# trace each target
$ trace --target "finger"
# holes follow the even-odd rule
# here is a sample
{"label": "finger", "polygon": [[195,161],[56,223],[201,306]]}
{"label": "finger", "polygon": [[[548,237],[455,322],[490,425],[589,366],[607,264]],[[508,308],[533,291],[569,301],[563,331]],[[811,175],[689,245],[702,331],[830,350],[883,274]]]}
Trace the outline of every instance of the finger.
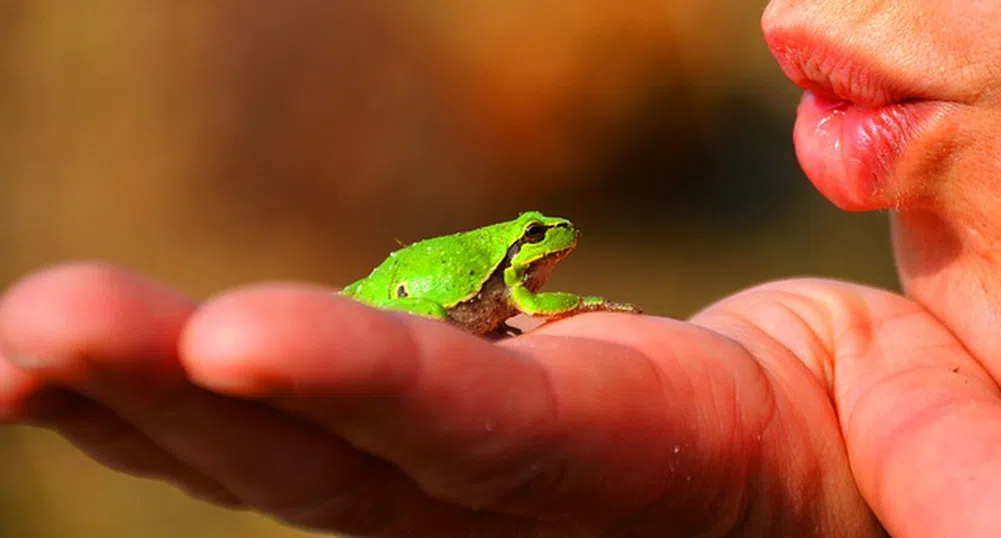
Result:
{"label": "finger", "polygon": [[[752,405],[767,399],[767,387],[752,373],[738,380],[728,361],[753,372],[753,365],[738,346],[697,328],[634,316],[583,316],[559,323],[565,335],[553,328],[497,346],[440,323],[409,316],[390,315],[312,288],[265,287],[228,295],[203,308],[191,321],[182,339],[182,358],[192,377],[205,386],[286,406],[346,437],[352,444],[395,463],[433,495],[467,504],[520,514],[570,514],[598,525],[663,501],[680,525],[716,525],[736,517],[742,471],[733,464],[744,460],[733,452],[750,450],[762,416],[739,415],[732,392],[738,381]],[[634,346],[600,340],[600,326],[606,331],[632,334],[636,341],[664,331],[665,352],[680,361],[656,363]],[[691,493],[697,487],[719,496],[710,500]],[[712,367],[697,366],[708,355]]]}
{"label": "finger", "polygon": [[[193,307],[189,301],[166,289],[111,268],[86,266],[46,272],[11,289],[0,303],[0,342],[33,377],[48,378],[87,396],[112,412],[112,416],[97,416],[109,430],[90,433],[87,447],[111,442],[141,444],[143,439],[122,434],[134,427],[159,447],[225,487],[236,499],[300,525],[390,536],[436,524],[443,532],[465,533],[468,527],[496,517],[490,514],[476,514],[430,499],[405,477],[385,463],[361,453],[323,429],[259,403],[226,398],[189,385],[174,352],[178,336]],[[64,411],[55,415],[56,429],[78,438],[77,422]],[[128,466],[138,446],[123,446],[131,450],[104,452],[99,455],[124,458],[115,465]],[[505,527],[525,525],[522,521],[502,519],[493,523]],[[112,419],[120,415],[126,424]]]}
{"label": "finger", "polygon": [[240,502],[217,483],[181,462],[150,441],[146,436],[122,420],[109,410],[79,395],[58,387],[46,386],[36,378],[11,365],[0,351],[0,421],[42,426],[56,431],[95,460],[110,468],[137,476],[172,480],[193,496],[222,505],[237,506]]}
{"label": "finger", "polygon": [[[52,380],[79,381],[87,376],[104,372],[145,373],[141,378],[148,382],[174,383],[185,377],[176,359],[176,338],[195,306],[191,300],[138,277],[106,265],[93,263],[78,263],[54,267],[34,274],[11,286],[0,300],[0,340],[9,361],[37,376]],[[122,360],[105,371],[89,369],[88,363],[92,357],[113,358]]]}
{"label": "finger", "polygon": [[789,326],[809,326],[808,336],[786,340],[790,347],[816,346],[831,351],[809,367],[830,385],[855,478],[863,494],[891,535],[922,537],[957,536],[977,537],[996,536],[1001,524],[1001,450],[1001,393],[982,367],[937,320],[916,303],[895,294],[853,285],[799,281],[756,289],[732,301],[732,308],[741,309],[765,330],[775,334],[790,333]]}

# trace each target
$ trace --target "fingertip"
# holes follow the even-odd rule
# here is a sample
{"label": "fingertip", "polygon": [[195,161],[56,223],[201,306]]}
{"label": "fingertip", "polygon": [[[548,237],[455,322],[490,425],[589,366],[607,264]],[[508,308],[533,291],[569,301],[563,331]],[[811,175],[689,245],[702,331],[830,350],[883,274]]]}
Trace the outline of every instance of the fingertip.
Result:
{"label": "fingertip", "polygon": [[206,303],[190,320],[180,338],[180,356],[187,372],[194,382],[212,390],[230,394],[255,397],[338,386],[349,386],[375,378],[395,378],[400,373],[392,371],[407,362],[390,359],[409,353],[411,348],[405,325],[392,316],[336,294],[326,288],[303,284],[260,284],[228,292]]}
{"label": "fingertip", "polygon": [[71,377],[79,373],[83,366],[79,358],[90,357],[111,360],[153,355],[162,356],[172,353],[176,335],[194,306],[189,299],[119,268],[100,262],[75,262],[52,267],[35,272],[12,285],[0,299],[0,345],[9,361],[32,372]]}

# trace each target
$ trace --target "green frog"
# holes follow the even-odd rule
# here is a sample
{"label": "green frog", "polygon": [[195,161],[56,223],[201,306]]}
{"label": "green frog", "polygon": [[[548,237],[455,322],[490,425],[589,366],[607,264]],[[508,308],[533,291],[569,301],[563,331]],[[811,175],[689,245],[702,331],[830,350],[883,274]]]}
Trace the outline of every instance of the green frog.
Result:
{"label": "green frog", "polygon": [[507,320],[520,313],[550,321],[585,312],[601,311],[639,313],[639,309],[630,304],[612,302],[597,296],[581,296],[564,292],[540,292],[556,265],[573,251],[580,233],[568,219],[547,216],[537,211],[529,211],[512,220],[449,235],[422,240],[393,252],[366,277],[351,284],[342,290],[343,295],[378,308],[396,310],[448,322],[474,334],[494,338],[520,334],[519,330],[507,324]]}

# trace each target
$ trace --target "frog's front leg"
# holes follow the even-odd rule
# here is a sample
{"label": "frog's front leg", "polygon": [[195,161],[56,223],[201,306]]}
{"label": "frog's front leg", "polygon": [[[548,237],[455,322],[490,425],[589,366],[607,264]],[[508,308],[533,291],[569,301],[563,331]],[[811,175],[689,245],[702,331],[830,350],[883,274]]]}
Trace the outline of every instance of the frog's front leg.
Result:
{"label": "frog's front leg", "polygon": [[424,317],[440,320],[447,320],[448,314],[445,308],[440,304],[430,300],[419,297],[401,297],[399,298],[387,299],[372,304],[377,308],[400,311]]}
{"label": "frog's front leg", "polygon": [[636,313],[641,312],[634,306],[629,304],[612,302],[596,296],[580,296],[565,292],[546,292],[534,293],[524,286],[520,285],[512,287],[510,291],[512,300],[519,311],[529,315],[546,317],[552,319],[558,319],[581,313],[599,311]]}

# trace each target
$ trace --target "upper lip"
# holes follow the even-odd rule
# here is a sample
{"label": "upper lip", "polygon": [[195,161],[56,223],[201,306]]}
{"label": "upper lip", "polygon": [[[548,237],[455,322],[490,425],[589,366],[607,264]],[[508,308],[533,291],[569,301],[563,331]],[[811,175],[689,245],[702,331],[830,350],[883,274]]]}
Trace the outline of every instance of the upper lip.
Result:
{"label": "upper lip", "polygon": [[860,54],[849,49],[840,49],[820,39],[802,32],[774,31],[766,34],[766,40],[773,55],[787,77],[799,87],[862,106],[876,107],[925,98],[918,89],[916,84],[897,78],[860,59]]}

